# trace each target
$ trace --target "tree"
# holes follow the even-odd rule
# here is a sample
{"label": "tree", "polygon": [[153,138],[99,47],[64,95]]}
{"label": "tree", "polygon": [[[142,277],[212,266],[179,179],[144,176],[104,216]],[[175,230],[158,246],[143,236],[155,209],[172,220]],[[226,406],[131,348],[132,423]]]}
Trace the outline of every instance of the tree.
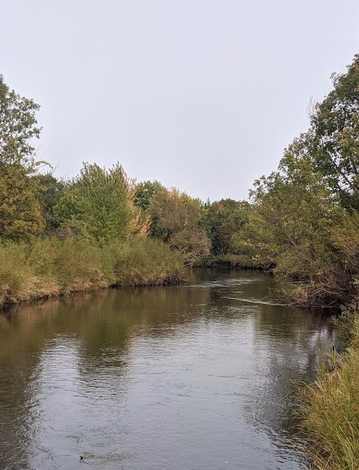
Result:
{"label": "tree", "polygon": [[66,185],[65,181],[56,179],[52,173],[38,174],[33,177],[38,188],[37,195],[41,208],[41,213],[46,225],[44,231],[48,234],[55,231],[59,225],[55,217],[54,210],[55,207],[59,202],[61,198],[65,193],[66,189]]}
{"label": "tree", "polygon": [[2,74],[0,77],[0,161],[8,164],[17,163],[30,169],[35,169],[38,165],[34,159],[35,150],[33,144],[33,138],[39,138],[41,129],[37,125],[36,113],[40,107],[33,100],[22,97],[13,90],[10,90],[8,86],[4,83]]}
{"label": "tree", "polygon": [[150,205],[152,198],[156,195],[162,192],[166,192],[167,190],[160,182],[156,181],[144,181],[146,182],[141,182],[136,185],[136,190],[134,202],[135,205],[140,208],[144,211],[147,211]]}
{"label": "tree", "polygon": [[311,123],[309,131],[303,134],[289,147],[288,152],[300,158],[304,155],[312,161],[314,171],[321,175],[326,181],[331,191],[339,196],[343,207],[359,209],[359,55],[356,55],[352,63],[345,74],[333,74],[333,89],[324,100],[316,105],[311,116]]}
{"label": "tree", "polygon": [[35,179],[31,178],[36,174],[40,163],[35,160],[35,151],[32,140],[39,137],[41,129],[37,126],[36,113],[40,107],[34,101],[20,96],[8,87],[0,75],[0,239],[4,240],[11,239],[16,241],[30,238],[40,233],[44,227],[44,222],[41,215],[40,206],[37,196],[38,187]]}
{"label": "tree", "polygon": [[333,303],[348,295],[353,289],[349,273],[343,262],[342,255],[332,239],[338,227],[342,225],[345,219],[345,211],[341,206],[339,198],[331,192],[323,178],[315,172],[309,159],[301,158],[297,159],[288,153],[281,161],[278,171],[274,172],[268,177],[263,177],[256,183],[255,190],[252,194],[256,209],[265,221],[275,255],[276,273],[291,276],[303,282],[293,294],[293,300],[300,303],[320,306],[324,304]]}
{"label": "tree", "polygon": [[209,253],[210,243],[205,231],[200,226],[201,202],[199,199],[193,199],[186,194],[174,189],[172,191],[160,192],[152,198],[149,209],[152,220],[155,220],[159,235],[163,241],[181,252],[185,260],[191,265],[198,257],[207,255]]}
{"label": "tree", "polygon": [[147,181],[137,184],[134,204],[142,210],[145,214],[149,216],[149,235],[153,238],[159,239],[163,239],[165,233],[161,227],[160,229],[158,217],[149,211],[152,199],[159,194],[167,192],[167,190],[160,182],[156,181]]}
{"label": "tree", "polygon": [[129,235],[146,233],[147,227],[145,219],[141,218],[139,211],[134,205],[134,199],[135,193],[133,180],[129,179],[121,165],[117,164],[108,170],[102,168],[95,164],[85,163],[78,177],[73,181],[68,190],[60,200],[54,210],[59,224],[98,242],[103,243],[112,239],[125,240]]}
{"label": "tree", "polygon": [[277,269],[298,276],[314,275],[319,272],[333,267],[333,258],[335,254],[330,244],[330,234],[333,227],[339,224],[343,216],[343,211],[340,206],[338,199],[332,194],[320,175],[314,172],[310,162],[303,158],[297,159],[288,153],[281,161],[278,171],[274,172],[267,178],[263,177],[256,183],[256,189],[252,194],[256,203],[257,209],[267,222],[268,229],[274,231],[274,239],[277,246]]}
{"label": "tree", "polygon": [[233,253],[234,248],[233,241],[235,234],[240,230],[247,220],[247,215],[243,203],[235,201],[231,199],[221,199],[223,200],[210,204],[204,217],[204,225],[206,226],[208,234],[211,240],[212,250],[215,255]]}

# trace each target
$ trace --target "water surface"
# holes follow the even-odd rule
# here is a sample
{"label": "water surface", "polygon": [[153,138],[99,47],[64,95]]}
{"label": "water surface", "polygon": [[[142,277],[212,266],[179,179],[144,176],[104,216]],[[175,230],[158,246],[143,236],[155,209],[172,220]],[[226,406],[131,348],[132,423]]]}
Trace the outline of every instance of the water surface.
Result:
{"label": "water surface", "polygon": [[72,470],[90,468],[105,470],[241,470],[296,470],[306,468],[303,456],[294,446],[295,424],[292,415],[294,380],[307,381],[315,377],[319,349],[332,346],[337,341],[329,320],[309,312],[272,305],[266,297],[274,282],[270,275],[251,271],[231,272],[199,270],[191,274],[189,283],[183,286],[110,290],[15,308],[0,317],[0,468],[6,470]]}

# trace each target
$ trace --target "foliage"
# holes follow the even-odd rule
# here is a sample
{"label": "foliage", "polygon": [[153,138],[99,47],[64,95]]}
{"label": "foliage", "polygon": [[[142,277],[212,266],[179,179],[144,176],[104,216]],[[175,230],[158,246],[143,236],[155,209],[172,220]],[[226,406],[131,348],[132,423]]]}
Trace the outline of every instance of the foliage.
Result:
{"label": "foliage", "polygon": [[36,113],[39,109],[39,105],[32,100],[18,95],[5,84],[0,74],[0,162],[8,164],[16,163],[25,166],[30,173],[39,164],[34,161],[34,154],[35,150],[32,143],[32,140],[39,137],[41,128],[37,127]]}
{"label": "foliage", "polygon": [[275,243],[280,246],[277,256],[277,270],[293,275],[298,276],[317,273],[326,268],[331,269],[335,255],[329,242],[330,230],[341,221],[342,211],[336,200],[331,196],[328,189],[320,176],[312,172],[311,163],[304,159],[297,159],[292,155],[288,154],[282,159],[278,171],[273,173],[267,178],[263,177],[255,184],[255,190],[252,194],[258,210],[268,225],[274,232]]}
{"label": "foliage", "polygon": [[221,200],[210,204],[205,214],[203,223],[207,230],[212,246],[212,253],[215,255],[221,255],[235,252],[234,251],[234,243],[233,239],[235,235],[248,221],[248,214],[245,208],[245,203],[235,201],[231,199],[223,199]]}
{"label": "foliage", "polygon": [[156,181],[150,182],[152,181],[146,181],[137,184],[136,189],[134,203],[137,207],[141,208],[143,211],[147,211],[150,205],[152,198],[158,194],[162,192],[166,192],[166,189],[160,182]]}
{"label": "foliage", "polygon": [[45,232],[49,234],[55,231],[59,225],[55,218],[54,209],[59,202],[62,196],[64,196],[67,187],[66,182],[55,178],[52,173],[49,172],[44,174],[38,174],[33,177],[37,186],[37,198],[40,204],[42,216],[45,222]]}
{"label": "foliage", "polygon": [[179,282],[183,279],[183,263],[181,257],[161,242],[144,238],[136,238],[130,241],[122,242],[114,240],[101,247],[80,236],[74,236],[66,239],[59,239],[55,237],[49,237],[31,242],[18,244],[10,242],[0,246],[0,304],[16,302],[65,294],[76,291],[107,287],[111,285],[150,285]]}
{"label": "foliage", "polygon": [[356,55],[352,64],[348,67],[348,71],[344,74],[333,74],[333,81],[334,88],[322,102],[317,105],[311,119],[310,140],[310,154],[316,169],[323,174],[332,190],[339,194],[344,205],[359,209],[359,77],[359,55]]}
{"label": "foliage", "polygon": [[13,163],[9,165],[0,163],[0,240],[12,240],[17,241],[29,239],[41,233],[44,227],[44,221],[42,216],[40,204],[37,198],[37,192],[38,188],[36,183],[28,174],[26,168],[17,163]]}
{"label": "foliage", "polygon": [[169,246],[160,241],[147,238],[136,238],[120,244],[117,240],[112,241],[109,245],[105,246],[103,252],[104,266],[106,266],[105,272],[109,273],[113,284],[120,285],[154,285],[172,283],[176,283],[183,279],[183,261],[181,257],[178,253],[172,251]]}
{"label": "foliage", "polygon": [[114,238],[124,240],[130,235],[145,233],[147,228],[145,220],[141,219],[139,211],[134,205],[134,182],[128,178],[121,165],[117,164],[108,170],[102,168],[95,164],[85,163],[79,175],[73,182],[54,209],[58,223],[62,226],[68,227],[75,233],[79,233],[102,244]]}
{"label": "foliage", "polygon": [[305,282],[289,294],[293,302],[299,304],[309,304],[320,306],[331,303],[349,295],[351,289],[350,280],[337,246],[333,244],[332,237],[336,228],[342,224],[345,217],[345,211],[319,174],[313,171],[311,162],[306,158],[287,153],[281,162],[278,171],[273,173],[268,178],[263,177],[258,181],[252,194],[258,211],[266,222],[267,231],[272,232],[273,249],[275,253],[276,273],[288,275]]}
{"label": "foliage", "polygon": [[32,270],[26,261],[26,255],[24,245],[20,245],[10,242],[5,247],[0,244],[0,306],[4,301],[17,297],[28,279],[32,276]]}
{"label": "foliage", "polygon": [[232,243],[232,253],[236,255],[235,259],[237,258],[236,264],[251,268],[259,268],[268,269],[274,267],[276,258],[278,254],[274,230],[270,227],[265,219],[255,206],[248,204],[244,210],[246,214],[245,222],[239,231],[233,234]]}
{"label": "foliage", "polygon": [[359,209],[359,73],[359,55],[356,55],[352,63],[345,74],[332,74],[334,88],[322,102],[316,104],[312,112],[309,130],[295,139],[288,149],[289,153],[310,159],[313,166],[313,170],[324,178],[329,189],[340,198],[342,205],[347,208]]}
{"label": "foliage", "polygon": [[210,242],[204,230],[200,227],[201,201],[190,197],[186,194],[173,189],[174,190],[159,193],[152,198],[149,209],[152,220],[156,220],[156,224],[162,240],[181,252],[187,264],[192,264],[198,257],[208,255],[210,247]]}
{"label": "foliage", "polygon": [[37,198],[37,186],[35,181],[31,178],[36,172],[41,162],[36,162],[34,156],[33,138],[39,138],[40,130],[37,126],[36,115],[39,106],[31,100],[21,97],[8,87],[0,75],[0,240],[21,240],[30,238],[40,233],[43,229],[44,223]]}
{"label": "foliage", "polygon": [[359,59],[357,55],[346,74],[334,76],[334,89],[321,103],[317,104],[311,117],[311,126],[307,133],[303,134],[288,147],[277,171],[257,181],[252,194],[255,210],[265,222],[267,235],[269,239],[276,266],[276,272],[290,276],[302,281],[294,291],[287,293],[295,303],[321,306],[340,302],[352,298],[356,293],[353,283],[359,271],[358,209],[359,209],[357,168],[359,164],[358,140],[359,134],[358,120],[359,102]]}
{"label": "foliage", "polygon": [[149,215],[149,233],[151,237],[159,239],[163,239],[165,234],[164,230],[160,228],[158,216],[151,214],[149,210],[153,197],[167,192],[167,190],[162,184],[157,181],[152,182],[150,181],[146,181],[138,184],[137,183],[134,204],[142,210],[144,214]]}
{"label": "foliage", "polygon": [[336,470],[346,469],[351,470],[357,470],[359,459],[359,383],[357,379],[359,375],[359,321],[357,317],[352,324],[352,344],[346,354],[341,356],[334,351],[327,361],[328,365],[322,367],[321,374],[314,384],[309,385],[300,392],[301,404],[299,414],[302,419],[302,427],[306,437],[311,446],[311,450],[317,468],[321,470],[327,469]]}

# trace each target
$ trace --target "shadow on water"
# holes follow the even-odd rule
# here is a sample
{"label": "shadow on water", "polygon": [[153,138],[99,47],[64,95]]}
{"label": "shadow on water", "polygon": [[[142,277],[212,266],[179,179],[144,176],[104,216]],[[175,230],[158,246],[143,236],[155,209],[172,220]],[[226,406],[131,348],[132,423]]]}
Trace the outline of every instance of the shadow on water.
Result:
{"label": "shadow on water", "polygon": [[7,470],[35,469],[40,470],[83,468],[83,464],[98,468],[135,470],[164,468],[183,469],[304,469],[303,456],[290,445],[296,430],[292,415],[294,380],[307,381],[315,378],[319,349],[336,344],[337,339],[329,319],[310,312],[271,305],[267,298],[268,288],[276,287],[273,278],[263,273],[196,270],[190,274],[189,282],[182,286],[110,290],[13,308],[0,318],[0,468]]}

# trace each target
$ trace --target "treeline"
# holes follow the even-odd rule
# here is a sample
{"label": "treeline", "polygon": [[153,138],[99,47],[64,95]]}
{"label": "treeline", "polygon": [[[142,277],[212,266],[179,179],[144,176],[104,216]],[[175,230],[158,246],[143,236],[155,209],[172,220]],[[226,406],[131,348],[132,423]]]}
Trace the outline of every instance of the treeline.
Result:
{"label": "treeline", "polygon": [[136,187],[135,182],[128,178],[122,167],[117,164],[107,170],[95,164],[84,164],[78,177],[67,181],[55,178],[46,163],[37,160],[34,143],[41,133],[35,116],[39,106],[31,100],[22,97],[9,89],[1,76],[0,81],[0,304],[47,297],[75,291],[119,285],[151,285],[181,282],[184,278],[183,262],[181,255],[162,242],[148,237],[149,219],[141,209],[135,205]]}
{"label": "treeline", "polygon": [[276,272],[288,275],[300,282],[297,288],[289,294],[295,302],[306,305],[325,306],[346,303],[356,296],[356,285],[359,268],[359,85],[359,55],[355,57],[345,74],[333,75],[333,89],[321,103],[316,104],[310,118],[310,126],[307,132],[301,135],[286,149],[277,171],[257,181],[252,192],[253,206],[265,228],[263,237],[258,238],[263,244],[262,252],[274,260]]}
{"label": "treeline", "polygon": [[308,131],[296,138],[287,148],[277,170],[255,182],[250,194],[250,202],[227,200],[211,203],[201,203],[175,191],[167,191],[158,183],[144,183],[138,186],[136,203],[150,218],[150,234],[181,250],[192,263],[209,266],[224,262],[232,266],[271,268],[277,276],[285,276],[294,281],[284,294],[293,304],[320,307],[336,306],[349,302],[356,297],[359,264],[359,56],[355,57],[345,73],[333,75],[333,89],[325,99],[313,107]]}
{"label": "treeline", "polygon": [[248,202],[227,199],[211,203],[192,199],[173,190],[169,192],[157,182],[153,183],[147,182],[137,186],[135,203],[150,219],[150,235],[181,251],[189,263],[211,266],[222,262],[232,266],[271,268],[277,276],[289,277],[293,282],[283,294],[286,299],[297,305],[321,307],[338,306],[356,299],[359,268],[359,55],[355,57],[345,73],[333,75],[333,89],[325,99],[313,107],[308,131],[296,138],[287,148],[277,170],[268,176],[264,176],[255,182]]}
{"label": "treeline", "polygon": [[[46,163],[37,160],[34,143],[41,133],[35,117],[39,106],[31,100],[19,96],[0,79],[0,238],[2,251],[12,244],[31,246],[35,241],[56,238],[60,244],[73,237],[102,250],[112,243],[122,244],[139,240],[143,243],[155,241],[158,248],[172,254],[176,263],[181,259],[187,265],[211,266],[222,263],[232,266],[271,268],[278,275],[288,276],[295,281],[294,287],[284,294],[295,304],[315,306],[335,306],[356,296],[356,279],[359,269],[359,62],[357,55],[345,74],[333,76],[333,89],[325,99],[314,106],[308,131],[296,138],[286,150],[277,170],[255,182],[249,202],[226,199],[216,202],[203,202],[175,189],[167,189],[158,181],[137,183],[128,177],[120,164],[107,169],[95,164],[84,164],[78,176],[70,180],[57,179],[46,167]],[[3,287],[6,273],[0,279]]]}

